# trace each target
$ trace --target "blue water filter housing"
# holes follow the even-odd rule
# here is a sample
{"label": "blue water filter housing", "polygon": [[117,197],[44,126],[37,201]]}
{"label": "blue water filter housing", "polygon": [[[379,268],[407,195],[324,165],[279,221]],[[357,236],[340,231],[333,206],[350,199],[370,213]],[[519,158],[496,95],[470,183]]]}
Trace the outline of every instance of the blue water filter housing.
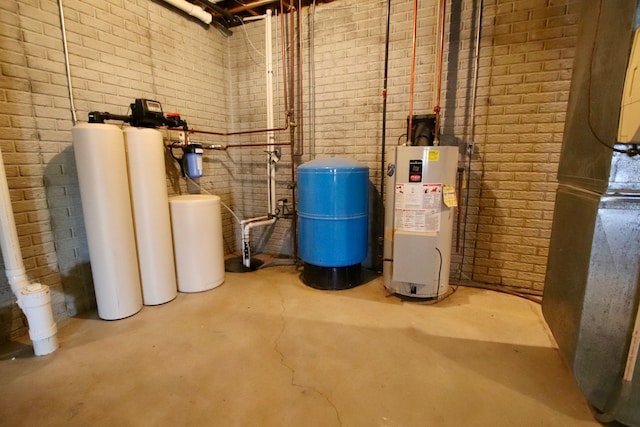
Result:
{"label": "blue water filter housing", "polygon": [[304,164],[297,168],[298,190],[298,233],[299,255],[304,263],[302,279],[305,284],[320,289],[345,289],[361,284],[361,262],[366,258],[368,243],[368,167],[350,159],[333,157],[314,160]]}
{"label": "blue water filter housing", "polygon": [[188,176],[193,179],[199,178],[203,176],[203,153],[204,151],[201,145],[197,144],[188,144],[184,149],[184,157],[183,161],[184,163],[184,167]]}

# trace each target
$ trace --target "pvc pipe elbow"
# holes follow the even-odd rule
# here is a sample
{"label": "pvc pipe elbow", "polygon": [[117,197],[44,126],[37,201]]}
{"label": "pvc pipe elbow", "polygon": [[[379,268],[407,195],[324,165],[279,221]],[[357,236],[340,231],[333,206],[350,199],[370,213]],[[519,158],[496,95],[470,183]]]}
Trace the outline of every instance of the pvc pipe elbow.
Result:
{"label": "pvc pipe elbow", "polygon": [[38,283],[34,283],[23,287],[18,298],[18,304],[23,311],[27,319],[29,327],[29,335],[33,344],[35,356],[39,356],[49,354],[55,351],[59,346],[57,336],[57,326],[53,318],[51,307],[51,297],[49,287]]}

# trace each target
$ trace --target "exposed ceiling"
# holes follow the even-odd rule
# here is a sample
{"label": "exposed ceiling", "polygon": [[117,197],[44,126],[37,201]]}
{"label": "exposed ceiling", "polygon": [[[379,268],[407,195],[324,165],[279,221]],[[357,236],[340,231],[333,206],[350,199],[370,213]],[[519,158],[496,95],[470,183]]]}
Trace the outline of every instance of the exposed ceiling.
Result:
{"label": "exposed ceiling", "polygon": [[[280,11],[281,4],[280,0],[190,0],[204,9],[213,15],[215,22],[219,27],[230,28],[241,24],[240,19],[256,16],[264,15],[267,9],[276,9]],[[285,13],[289,12],[292,8],[307,7],[312,4],[330,3],[335,0],[282,0],[283,9]]]}

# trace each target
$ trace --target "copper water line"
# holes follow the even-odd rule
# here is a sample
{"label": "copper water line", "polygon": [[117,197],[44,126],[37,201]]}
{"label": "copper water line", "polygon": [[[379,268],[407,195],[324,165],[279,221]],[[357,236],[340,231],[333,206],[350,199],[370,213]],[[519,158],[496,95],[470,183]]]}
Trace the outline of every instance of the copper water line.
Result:
{"label": "copper water line", "polygon": [[436,88],[434,112],[435,112],[435,122],[434,139],[437,143],[439,140],[440,120],[440,105],[441,91],[443,68],[442,70],[444,46],[445,28],[446,6],[446,0],[441,0],[441,4],[440,11],[441,9],[440,24],[440,35],[439,46],[438,61],[436,77]]}
{"label": "copper water line", "polygon": [[[284,126],[282,127],[267,129],[259,129],[243,131],[229,132],[203,131],[205,130],[189,129],[187,132],[190,134],[202,134],[220,136],[226,136],[243,135],[261,133],[281,131],[287,130],[289,128],[290,122],[288,115]],[[182,131],[184,128],[176,128],[172,127],[167,129],[171,130]]]}
{"label": "copper water line", "polygon": [[410,84],[409,107],[408,129],[407,134],[407,142],[411,145],[412,131],[413,100],[414,95],[415,73],[416,48],[417,30],[417,20],[418,4],[418,0],[414,0],[414,13],[413,26],[412,49],[412,60],[411,71]]}
{"label": "copper water line", "polygon": [[253,3],[247,4],[242,4],[233,8],[229,9],[229,13],[233,15],[243,11],[251,10],[258,7],[267,5],[274,2],[272,1],[274,0],[260,0],[256,1],[251,2]]}
{"label": "copper water line", "polygon": [[[460,249],[460,231],[461,227],[462,205],[462,197],[458,197],[457,217],[456,240],[456,253],[459,253]],[[464,169],[462,170],[458,169],[458,183],[457,194],[461,196],[463,188],[464,173]]]}
{"label": "copper water line", "polygon": [[303,117],[303,58],[301,53],[302,23],[301,17],[302,1],[298,0],[298,9],[297,13],[298,25],[298,35],[296,47],[298,63],[298,122],[297,120],[298,127],[298,149],[295,154],[297,157],[304,155],[304,140]]}
{"label": "copper water line", "polygon": [[[290,138],[291,148],[290,152],[291,172],[292,209],[292,215],[293,217],[291,222],[292,238],[292,247],[293,257],[297,262],[298,256],[297,227],[296,192],[295,159],[295,128],[293,125],[290,129]],[[294,27],[293,6],[290,10],[290,42],[289,46],[290,56],[290,104],[292,115],[295,111],[294,82],[294,54],[293,50],[294,34]],[[293,120],[296,120],[295,115]]]}
{"label": "copper water line", "polygon": [[282,37],[281,38],[282,60],[283,74],[283,83],[284,105],[285,110],[288,114],[289,110],[288,102],[287,71],[286,63],[287,64],[286,53],[285,38],[286,40],[285,27],[284,9],[283,0],[280,0],[280,12]]}
{"label": "copper water line", "polygon": [[294,60],[295,60],[293,48],[294,44],[294,30],[295,26],[294,21],[293,10],[296,8],[291,7],[289,11],[290,16],[289,29],[289,81],[290,91],[289,89],[290,105],[291,110],[294,114],[295,119],[295,83],[293,71],[295,67],[294,64]]}
{"label": "copper water line", "polygon": [[[248,144],[230,144],[222,146],[204,146],[203,148],[207,149],[225,151],[230,148],[234,148],[257,147],[261,147],[274,145],[271,143],[250,143]],[[290,146],[290,143],[281,143],[277,145],[286,146]]]}

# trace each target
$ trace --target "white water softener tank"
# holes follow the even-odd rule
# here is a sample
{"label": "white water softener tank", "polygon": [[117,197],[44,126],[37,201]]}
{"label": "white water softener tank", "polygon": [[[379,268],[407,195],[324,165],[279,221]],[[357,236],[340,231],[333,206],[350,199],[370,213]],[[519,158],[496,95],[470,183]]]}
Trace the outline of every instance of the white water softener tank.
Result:
{"label": "white water softener tank", "polygon": [[99,317],[106,320],[113,320],[128,317],[138,312],[142,307],[142,297],[126,162],[124,137],[120,127],[108,124],[88,123],[79,123],[72,130],[74,152],[78,174],[79,184],[98,312]]}
{"label": "white water softener tank", "polygon": [[143,298],[144,305],[159,305],[173,300],[177,295],[177,287],[173,248],[164,156],[163,135],[157,129],[128,127],[124,131],[125,143],[134,220]]}
{"label": "white water softener tank", "polygon": [[220,196],[210,195],[191,194],[171,197],[170,202],[171,218],[178,284],[178,291],[183,292],[199,292],[212,289],[222,284],[224,280],[224,254],[222,234],[221,207]]}
{"label": "white water softener tank", "polygon": [[458,147],[430,146],[400,146],[389,149],[388,158],[392,159],[387,168],[386,189],[384,255],[384,279],[385,287],[395,294],[421,298],[438,298],[446,295],[449,288],[449,278],[453,224],[457,203],[455,192],[458,152]]}

